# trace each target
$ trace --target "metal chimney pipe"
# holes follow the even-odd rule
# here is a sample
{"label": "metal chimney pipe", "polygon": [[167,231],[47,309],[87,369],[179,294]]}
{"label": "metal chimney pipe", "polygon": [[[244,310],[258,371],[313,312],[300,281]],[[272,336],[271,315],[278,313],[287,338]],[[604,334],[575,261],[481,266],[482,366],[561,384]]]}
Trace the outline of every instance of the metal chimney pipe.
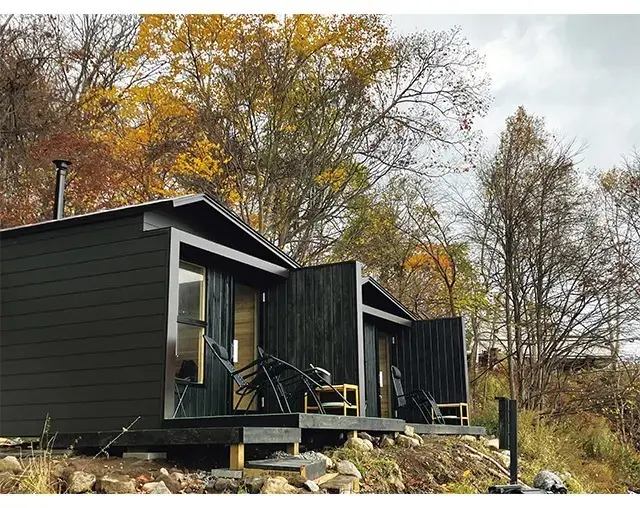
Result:
{"label": "metal chimney pipe", "polygon": [[53,217],[56,220],[63,218],[64,212],[64,201],[65,179],[67,171],[72,163],[66,160],[57,159],[52,161],[56,168],[56,184],[54,204]]}

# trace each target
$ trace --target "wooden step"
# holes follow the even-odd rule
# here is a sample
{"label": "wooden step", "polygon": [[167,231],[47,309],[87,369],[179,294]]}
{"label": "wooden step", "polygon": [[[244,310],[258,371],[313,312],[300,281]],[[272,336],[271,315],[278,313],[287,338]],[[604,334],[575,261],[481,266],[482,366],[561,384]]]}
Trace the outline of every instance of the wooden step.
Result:
{"label": "wooden step", "polygon": [[246,462],[244,472],[245,476],[255,476],[267,474],[275,474],[286,477],[297,476],[299,475],[310,480],[314,480],[326,474],[326,464],[324,460],[315,460],[305,459],[298,457],[286,457],[288,458],[255,460]]}

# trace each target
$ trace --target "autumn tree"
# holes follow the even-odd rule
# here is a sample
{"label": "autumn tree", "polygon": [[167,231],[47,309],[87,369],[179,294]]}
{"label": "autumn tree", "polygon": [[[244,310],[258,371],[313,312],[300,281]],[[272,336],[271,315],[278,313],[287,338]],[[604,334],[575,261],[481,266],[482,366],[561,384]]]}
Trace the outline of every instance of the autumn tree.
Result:
{"label": "autumn tree", "polygon": [[146,84],[123,92],[116,86],[106,100],[116,118],[95,125],[96,135],[111,136],[113,144],[138,145],[138,155],[127,150],[126,160],[135,161],[134,175],[146,170],[136,161],[146,161],[150,183],[139,193],[151,196],[197,191],[212,193],[273,242],[305,263],[326,253],[343,228],[345,215],[356,199],[384,178],[410,170],[417,172],[436,171],[442,150],[456,151],[468,162],[478,140],[472,128],[474,118],[484,113],[487,105],[487,78],[482,72],[482,60],[457,30],[400,37],[392,34],[386,21],[379,16],[261,16],[173,15],[144,17],[135,49],[125,57],[131,68],[141,68],[141,58],[158,70]]}
{"label": "autumn tree", "polygon": [[4,226],[28,223],[50,218],[54,179],[51,164],[53,158],[69,158],[74,161],[68,182],[68,213],[82,213],[116,203],[111,199],[118,181],[114,178],[115,166],[108,146],[88,135],[91,119],[84,114],[84,106],[96,91],[114,86],[127,87],[135,78],[119,59],[122,51],[129,48],[137,32],[138,17],[132,16],[77,15],[71,16],[10,16],[0,16],[0,191],[1,195],[0,220]]}

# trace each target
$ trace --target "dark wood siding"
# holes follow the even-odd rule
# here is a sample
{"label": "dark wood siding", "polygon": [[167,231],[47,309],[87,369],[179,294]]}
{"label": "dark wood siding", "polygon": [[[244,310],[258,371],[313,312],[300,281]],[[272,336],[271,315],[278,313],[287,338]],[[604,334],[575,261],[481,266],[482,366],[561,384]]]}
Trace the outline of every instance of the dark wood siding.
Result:
{"label": "dark wood siding", "polygon": [[368,321],[364,321],[364,328],[365,366],[365,416],[375,417],[379,417],[379,411],[378,374],[378,358],[377,349],[378,335],[376,325]]}
{"label": "dark wood siding", "polygon": [[166,335],[168,236],[166,231],[143,233],[142,214],[47,230],[10,232],[0,236],[0,436],[40,436],[47,413],[50,418],[51,432],[73,432],[120,429],[141,415],[136,427],[157,428],[161,425]]}
{"label": "dark wood siding", "polygon": [[[350,262],[291,270],[288,281],[267,290],[264,311],[263,336],[261,342],[266,351],[287,361],[299,368],[308,368],[310,364],[327,369],[331,373],[333,384],[359,384],[358,363],[358,318],[356,292],[361,290],[357,284],[357,266],[355,262]],[[301,401],[297,401],[297,410],[301,407]]]}
{"label": "dark wood siding", "polygon": [[[399,340],[395,349],[395,361],[403,376],[403,387],[406,393],[420,388],[429,391],[438,403],[449,403],[468,402],[468,380],[464,323],[461,317],[421,321],[414,323],[410,337],[404,337]],[[419,418],[416,414],[412,414],[407,417]]]}
{"label": "dark wood siding", "polygon": [[[205,346],[204,369],[204,383],[200,385],[193,385],[189,387],[183,400],[183,405],[187,417],[212,416],[230,414],[231,410],[230,404],[231,390],[228,373],[215,357],[209,348]],[[231,352],[233,333],[233,312],[234,288],[233,279],[231,275],[208,268],[207,273],[207,333],[217,342],[224,345]],[[185,416],[180,412],[177,417]]]}

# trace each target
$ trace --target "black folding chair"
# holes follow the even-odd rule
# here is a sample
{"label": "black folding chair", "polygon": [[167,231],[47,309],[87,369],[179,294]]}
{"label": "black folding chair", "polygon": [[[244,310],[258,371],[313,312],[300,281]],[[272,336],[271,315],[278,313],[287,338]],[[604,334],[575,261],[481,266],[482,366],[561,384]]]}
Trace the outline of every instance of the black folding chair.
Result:
{"label": "black folding chair", "polygon": [[[197,380],[198,368],[194,360],[183,360],[179,371],[175,378],[174,385],[174,390],[177,397],[177,401],[173,416],[174,419],[181,409],[183,416],[187,416],[183,403],[188,390],[191,384]],[[182,391],[180,390],[180,386],[182,386]]]}
{"label": "black folding chair", "polygon": [[445,419],[431,394],[421,389],[413,391],[409,393],[405,393],[402,384],[402,375],[398,367],[391,365],[391,372],[392,382],[396,398],[397,407],[406,410],[414,408],[422,415],[425,423],[432,423],[445,424]]}
{"label": "black folding chair", "polygon": [[258,354],[260,359],[264,360],[262,366],[268,378],[274,380],[274,392],[279,406],[282,412],[291,412],[290,400],[299,394],[306,393],[310,394],[322,414],[326,413],[316,392],[316,388],[330,387],[338,396],[342,400],[352,407],[352,404],[337,389],[330,384],[331,378],[330,373],[324,369],[312,365],[304,371],[283,360],[265,352],[262,348],[258,347]]}
{"label": "black folding chair", "polygon": [[290,364],[272,355],[266,353],[263,349],[258,347],[259,358],[247,365],[239,369],[235,369],[226,348],[209,337],[205,335],[205,341],[216,357],[234,380],[238,388],[235,393],[240,396],[233,410],[238,410],[245,396],[252,395],[245,413],[245,415],[259,393],[266,388],[273,392],[281,413],[292,413],[289,400],[291,394],[297,391],[301,382],[315,399],[315,388],[324,386],[314,378],[314,372],[305,372]]}

